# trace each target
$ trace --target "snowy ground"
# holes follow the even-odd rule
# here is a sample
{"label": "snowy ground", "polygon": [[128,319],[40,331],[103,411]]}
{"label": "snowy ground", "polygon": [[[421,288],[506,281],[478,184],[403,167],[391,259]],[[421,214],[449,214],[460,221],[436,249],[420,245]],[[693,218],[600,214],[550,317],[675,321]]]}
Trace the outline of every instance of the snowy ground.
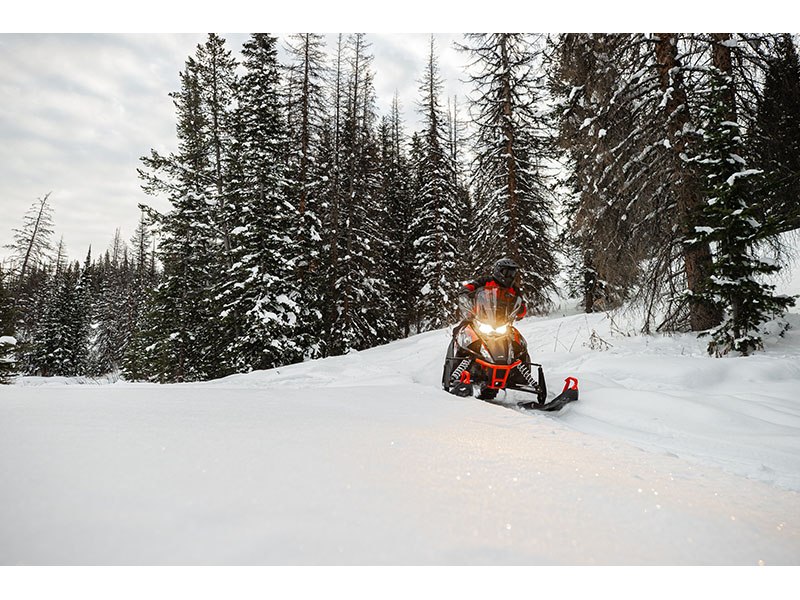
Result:
{"label": "snowy ground", "polygon": [[771,338],[766,352],[750,358],[710,359],[694,336],[654,337],[632,336],[623,316],[571,314],[523,321],[520,326],[554,391],[568,374],[580,379],[581,399],[558,414],[531,414],[473,399],[455,398],[437,389],[448,333],[435,331],[364,352],[200,384],[161,386],[144,384],[68,385],[75,382],[29,379],[0,389],[0,564],[501,565],[799,565],[800,556],[800,314],[789,315],[794,327],[784,338]]}

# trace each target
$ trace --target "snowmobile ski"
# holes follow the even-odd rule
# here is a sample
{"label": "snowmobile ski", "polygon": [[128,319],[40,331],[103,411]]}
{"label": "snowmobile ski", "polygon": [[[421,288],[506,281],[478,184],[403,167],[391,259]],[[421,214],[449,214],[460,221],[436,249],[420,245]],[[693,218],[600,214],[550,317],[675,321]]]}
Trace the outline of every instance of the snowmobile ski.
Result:
{"label": "snowmobile ski", "polygon": [[563,391],[551,401],[545,402],[534,401],[517,403],[517,407],[526,410],[536,410],[550,412],[560,411],[566,404],[577,401],[579,396],[577,379],[573,377],[568,377],[565,381],[565,385]]}

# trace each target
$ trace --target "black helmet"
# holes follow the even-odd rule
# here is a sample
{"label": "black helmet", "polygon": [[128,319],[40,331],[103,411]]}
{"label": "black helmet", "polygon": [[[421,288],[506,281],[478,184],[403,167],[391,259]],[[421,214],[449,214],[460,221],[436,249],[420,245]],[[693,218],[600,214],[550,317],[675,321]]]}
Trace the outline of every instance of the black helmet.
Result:
{"label": "black helmet", "polygon": [[497,261],[493,266],[492,275],[497,282],[504,287],[512,287],[519,269],[519,266],[516,262],[509,258],[504,258]]}

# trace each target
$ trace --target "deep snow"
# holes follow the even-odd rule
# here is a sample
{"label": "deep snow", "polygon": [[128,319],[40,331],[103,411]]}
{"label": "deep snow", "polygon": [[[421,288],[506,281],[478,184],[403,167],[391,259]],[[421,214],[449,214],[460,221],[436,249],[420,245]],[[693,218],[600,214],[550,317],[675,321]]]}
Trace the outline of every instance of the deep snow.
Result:
{"label": "deep snow", "polygon": [[524,413],[512,408],[446,395],[438,386],[448,332],[434,331],[367,351],[204,383],[162,386],[145,384],[67,385],[75,382],[28,378],[0,390],[0,564],[104,564],[501,565],[594,564],[747,565],[800,564],[800,315],[789,315],[794,328],[783,338],[770,338],[766,352],[747,358],[712,359],[704,355],[705,343],[691,335],[656,337],[633,335],[624,315],[573,315],[526,319],[519,324],[538,361],[543,363],[552,392],[568,374],[580,379],[581,399],[558,414]]}

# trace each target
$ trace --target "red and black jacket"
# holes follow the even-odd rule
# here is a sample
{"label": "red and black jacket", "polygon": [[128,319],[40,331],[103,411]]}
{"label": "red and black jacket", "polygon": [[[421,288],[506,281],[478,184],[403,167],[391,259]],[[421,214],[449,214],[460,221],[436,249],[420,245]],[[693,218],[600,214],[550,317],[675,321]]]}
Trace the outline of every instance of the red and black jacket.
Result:
{"label": "red and black jacket", "polygon": [[[484,287],[489,288],[503,288],[492,276],[486,276],[466,283],[460,293],[470,293]],[[527,312],[527,307],[521,292],[517,286],[513,286],[509,288],[504,288],[513,295],[518,296],[522,299],[522,307],[520,312],[517,316],[517,320],[523,318]]]}

